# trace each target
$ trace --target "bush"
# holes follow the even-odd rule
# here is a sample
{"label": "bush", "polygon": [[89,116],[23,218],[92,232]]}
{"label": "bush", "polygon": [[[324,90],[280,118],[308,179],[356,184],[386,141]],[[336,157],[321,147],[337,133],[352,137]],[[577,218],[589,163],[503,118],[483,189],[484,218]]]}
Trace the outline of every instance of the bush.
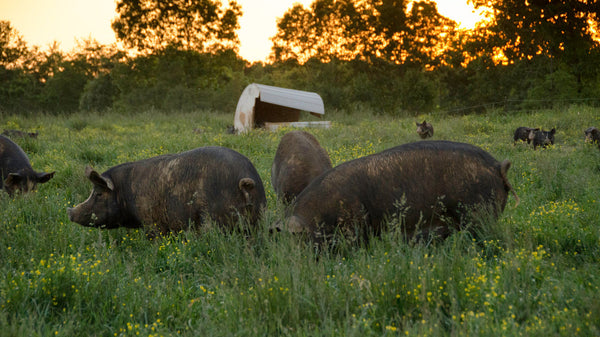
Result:
{"label": "bush", "polygon": [[84,90],[79,103],[79,109],[82,111],[104,111],[112,107],[115,98],[118,92],[117,88],[113,84],[110,75],[106,74],[102,74],[97,77],[87,82],[84,88]]}

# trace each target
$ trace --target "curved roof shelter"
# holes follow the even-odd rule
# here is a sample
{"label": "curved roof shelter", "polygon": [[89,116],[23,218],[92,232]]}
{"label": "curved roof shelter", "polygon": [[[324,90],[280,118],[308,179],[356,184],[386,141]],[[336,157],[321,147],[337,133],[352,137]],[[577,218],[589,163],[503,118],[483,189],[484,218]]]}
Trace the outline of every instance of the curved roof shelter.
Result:
{"label": "curved roof shelter", "polygon": [[242,133],[257,127],[264,127],[271,130],[283,125],[300,127],[311,126],[330,127],[330,121],[298,122],[301,111],[306,111],[317,117],[324,115],[324,106],[321,97],[316,93],[252,83],[245,88],[240,97],[236,109],[234,123],[234,127],[237,133]]}

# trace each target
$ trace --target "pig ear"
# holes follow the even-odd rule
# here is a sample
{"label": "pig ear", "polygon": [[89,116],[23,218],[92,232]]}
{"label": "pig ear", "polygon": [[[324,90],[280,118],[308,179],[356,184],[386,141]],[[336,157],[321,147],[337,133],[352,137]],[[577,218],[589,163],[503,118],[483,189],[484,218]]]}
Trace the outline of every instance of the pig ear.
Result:
{"label": "pig ear", "polygon": [[112,191],[113,189],[114,191],[114,185],[111,179],[101,176],[98,172],[94,170],[89,166],[87,166],[86,169],[85,173],[88,178],[94,185],[102,187]]}
{"label": "pig ear", "polygon": [[417,122],[415,122],[416,126],[417,126],[421,125]]}
{"label": "pig ear", "polygon": [[36,173],[38,183],[45,183],[50,180],[54,176],[55,172],[45,173],[47,172],[38,172],[40,173]]}
{"label": "pig ear", "polygon": [[17,173],[10,173],[6,179],[5,178],[4,184],[7,186],[13,186],[18,184],[22,181],[23,177],[21,174]]}
{"label": "pig ear", "polygon": [[243,178],[239,181],[238,188],[244,191],[248,191],[252,190],[255,186],[255,183],[253,179],[249,178]]}
{"label": "pig ear", "polygon": [[550,132],[552,134],[554,134],[556,131],[554,127]]}

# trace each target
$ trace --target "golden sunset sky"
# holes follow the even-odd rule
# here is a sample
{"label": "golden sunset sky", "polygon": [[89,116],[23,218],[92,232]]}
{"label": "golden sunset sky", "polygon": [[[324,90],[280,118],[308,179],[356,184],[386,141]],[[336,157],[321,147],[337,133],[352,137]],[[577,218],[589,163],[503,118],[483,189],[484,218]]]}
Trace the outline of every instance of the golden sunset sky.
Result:
{"label": "golden sunset sky", "polygon": [[[112,0],[0,0],[0,20],[8,20],[14,29],[18,31],[29,45],[36,45],[44,49],[54,41],[58,41],[63,51],[69,51],[76,45],[76,41],[91,37],[101,43],[108,44],[115,42],[115,35],[111,28],[111,22],[115,16],[116,1]],[[242,7],[243,15],[240,19],[240,29],[238,33],[241,42],[240,49],[240,55],[248,61],[260,61],[265,60],[270,52],[271,44],[270,38],[276,34],[276,20],[280,17],[295,3],[300,3],[308,7],[314,0],[236,0]],[[479,16],[473,13],[472,7],[467,4],[467,0],[437,0],[439,13],[461,23],[463,28],[471,28],[479,20]]]}

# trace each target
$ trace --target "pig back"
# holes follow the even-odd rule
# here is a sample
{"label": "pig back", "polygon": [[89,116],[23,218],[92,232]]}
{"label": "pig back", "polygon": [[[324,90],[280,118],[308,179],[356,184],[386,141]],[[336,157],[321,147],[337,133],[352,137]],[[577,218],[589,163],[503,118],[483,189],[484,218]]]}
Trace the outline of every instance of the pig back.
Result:
{"label": "pig back", "polygon": [[291,202],[313,179],[332,167],[330,158],[325,149],[321,146],[316,138],[308,132],[296,130],[286,133],[282,138],[278,146],[271,169],[271,180],[274,190],[278,197],[286,202]]}
{"label": "pig back", "polygon": [[25,169],[33,170],[30,163],[28,158],[24,151],[18,145],[8,138],[4,136],[0,135],[0,170],[3,170],[0,173],[5,172],[11,173],[12,172],[16,172],[20,170]]}
{"label": "pig back", "polygon": [[[294,214],[313,232],[331,232],[336,226],[363,220],[371,232],[378,233],[387,216],[402,216],[407,233],[411,234],[418,228],[425,232],[433,230],[445,236],[450,228],[458,227],[467,209],[477,206],[489,207],[496,216],[505,206],[508,188],[504,183],[500,170],[500,163],[486,152],[472,145],[445,141],[422,141],[417,143],[406,144],[339,165],[318,178],[299,195],[294,207]],[[315,228],[320,223],[322,228]]]}
{"label": "pig back", "polygon": [[252,226],[258,221],[262,208],[267,204],[262,181],[255,168],[248,158],[233,150],[222,147],[204,147],[177,154],[160,156],[114,167],[103,174],[111,177],[115,184],[115,189],[119,190],[121,202],[142,224],[156,224],[162,232],[175,231],[187,228],[189,221],[199,224],[210,218],[223,226],[233,226],[240,216],[244,216]]}

